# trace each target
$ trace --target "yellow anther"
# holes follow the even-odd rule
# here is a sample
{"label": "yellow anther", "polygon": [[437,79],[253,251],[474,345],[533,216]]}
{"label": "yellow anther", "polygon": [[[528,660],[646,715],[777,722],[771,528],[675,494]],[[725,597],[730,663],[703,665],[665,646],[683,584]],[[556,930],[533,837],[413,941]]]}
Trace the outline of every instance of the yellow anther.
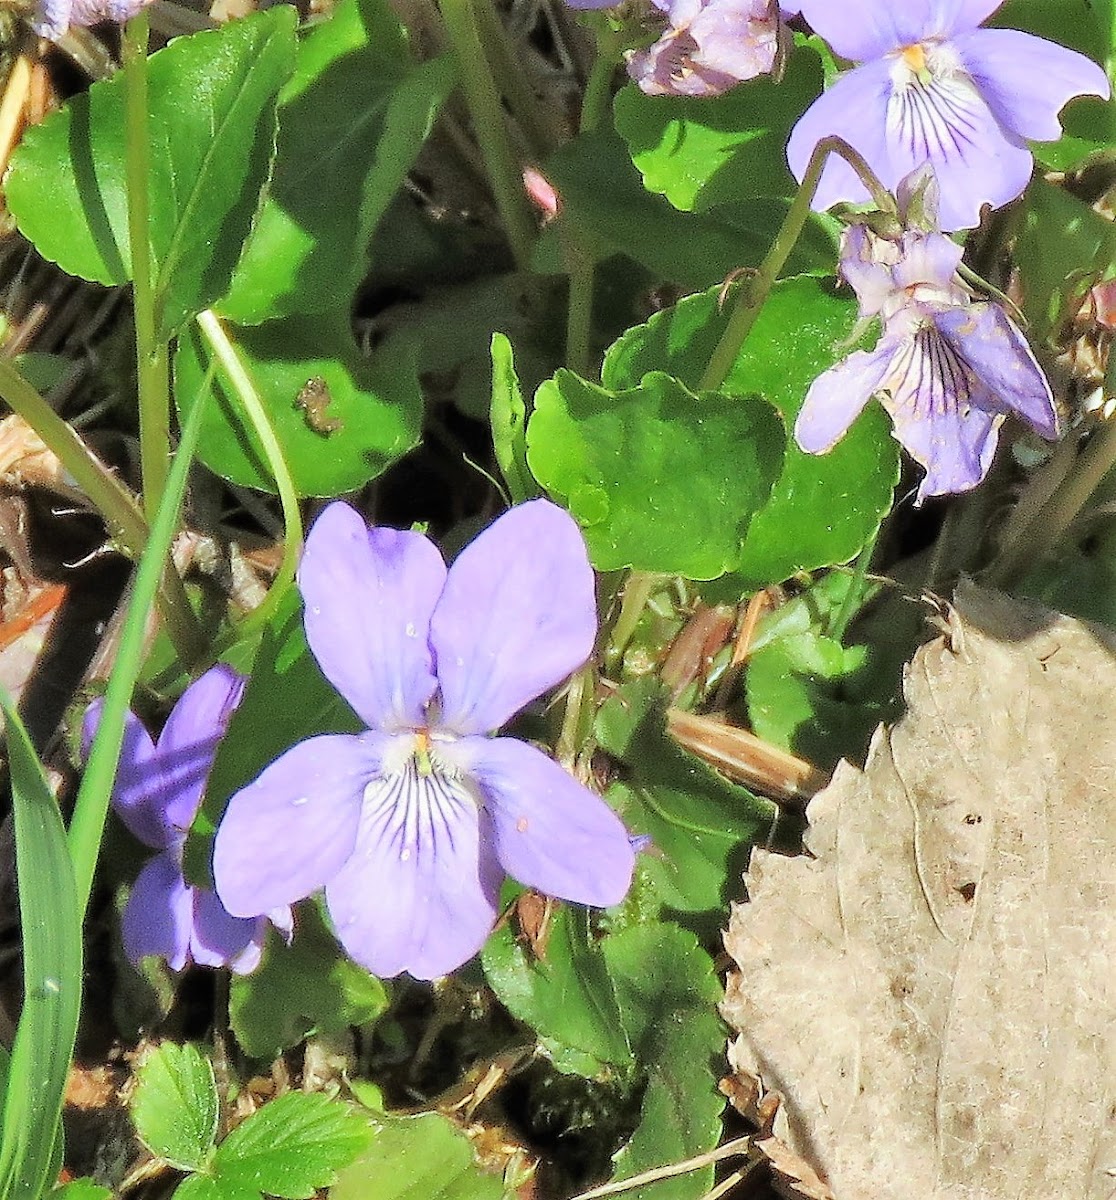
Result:
{"label": "yellow anther", "polygon": [[927,62],[924,46],[920,43],[915,43],[902,48],[901,56],[908,67],[914,72],[921,75],[927,69]]}
{"label": "yellow anther", "polygon": [[428,730],[420,730],[415,733],[415,756],[418,773],[423,776],[429,776],[433,774],[433,767],[430,756],[431,740]]}
{"label": "yellow anther", "polygon": [[931,82],[932,76],[929,68],[925,45],[921,43],[914,43],[903,48],[899,54],[904,64],[921,84],[927,85]]}

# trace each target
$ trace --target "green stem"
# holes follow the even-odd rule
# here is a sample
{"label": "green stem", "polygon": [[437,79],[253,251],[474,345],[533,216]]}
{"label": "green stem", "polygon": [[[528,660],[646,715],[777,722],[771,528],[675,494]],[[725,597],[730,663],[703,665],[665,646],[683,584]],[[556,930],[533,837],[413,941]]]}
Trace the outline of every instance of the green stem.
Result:
{"label": "green stem", "polygon": [[1022,575],[1027,567],[1041,561],[1056,547],[1104,478],[1116,464],[1116,420],[1110,419],[1101,425],[1063,483],[1040,509],[1026,530],[1001,552],[988,571],[985,580],[992,587],[1008,588]]}
{"label": "green stem", "polygon": [[[35,432],[57,457],[67,473],[104,518],[111,538],[131,557],[139,559],[148,541],[148,527],[143,515],[131,494],[91,452],[71,426],[60,417],[8,359],[0,357],[0,396]],[[181,581],[168,555],[165,576],[159,592],[160,611],[179,658],[185,663],[193,662],[201,652],[203,640]]]}
{"label": "green stem", "polygon": [[882,525],[880,524],[866,543],[857,557],[849,584],[841,605],[830,625],[829,636],[837,642],[842,642],[849,623],[859,609],[865,590],[864,585]]}
{"label": "green stem", "polygon": [[568,275],[568,289],[565,364],[567,368],[583,378],[589,377],[591,365],[592,309],[594,289],[595,258],[578,231],[568,228],[563,233],[564,254]]}
{"label": "green stem", "polygon": [[[1037,564],[1053,550],[1079,515],[1096,489],[1116,464],[1116,418],[1103,421],[1061,482],[1024,527],[1014,526],[1019,532],[1012,541],[1006,543],[984,578],[992,587],[1006,588],[1013,584],[1029,565]],[[1116,353],[1108,358],[1103,387],[1104,399],[1116,395]]]}
{"label": "green stem", "polygon": [[[1083,438],[1091,431],[1083,428],[1070,431],[1055,447],[1049,460],[1030,474],[1014,506],[1008,514],[999,533],[999,558],[1008,553],[1029,530],[1043,508],[1064,483],[1075,468]],[[1095,413],[1098,419],[1102,413]]]}
{"label": "green stem", "polygon": [[198,315],[197,322],[213,354],[247,414],[266,458],[278,491],[285,524],[285,535],[282,562],[266,598],[253,612],[239,622],[234,630],[235,640],[239,640],[266,624],[274,614],[295,577],[303,540],[303,529],[297,492],[281,447],[262,400],[236,349],[218,318],[209,310]]}
{"label": "green stem", "polygon": [[[591,359],[592,307],[596,259],[584,235],[573,226],[565,229],[564,246],[569,282],[567,317],[566,367],[583,377],[588,375]],[[596,130],[604,118],[611,100],[611,86],[621,43],[619,35],[608,26],[598,30],[597,54],[584,94],[579,129],[582,134]]]}
{"label": "green stem", "polygon": [[484,158],[493,192],[518,269],[528,270],[537,227],[523,186],[521,167],[509,141],[504,112],[482,44],[472,0],[441,0],[441,11],[458,66],[460,79],[471,115],[475,133]]}
{"label": "green stem", "polygon": [[894,212],[894,201],[862,156],[842,139],[835,137],[821,139],[813,151],[801,184],[773,244],[748,284],[741,289],[725,330],[700,381],[699,391],[714,391],[720,388],[736,360],[768,296],[805,226],[822,172],[830,154],[837,154],[848,162],[871,193],[874,201],[881,210]]}
{"label": "green stem", "polygon": [[623,591],[619,609],[609,640],[606,660],[611,670],[619,663],[634,633],[640,618],[656,586],[662,577],[648,572],[632,570],[628,574]]}
{"label": "green stem", "polygon": [[592,132],[599,127],[606,114],[612,98],[612,82],[620,57],[620,52],[624,41],[622,33],[607,25],[600,25],[597,30],[597,41],[596,54],[583,96],[579,127],[581,133]]}
{"label": "green stem", "polygon": [[509,42],[506,29],[494,10],[490,0],[475,0],[474,13],[482,43],[487,49],[494,79],[499,91],[505,98],[512,114],[525,134],[531,150],[539,159],[546,159],[558,146],[558,139],[551,123],[547,120],[544,109],[526,78],[522,66]]}
{"label": "green stem", "polygon": [[572,769],[591,732],[597,675],[594,664],[590,661],[571,677],[568,685],[562,725],[555,748],[555,755],[558,761],[568,769]]}
{"label": "green stem", "polygon": [[81,912],[87,908],[124,735],[126,713],[143,661],[147,622],[176,530],[190,467],[199,436],[207,388],[203,390],[183,425],[180,443],[169,474],[162,501],[152,523],[150,536],[136,571],[130,602],[122,630],[114,668],[110,677],[99,724],[77,798],[68,836]]}
{"label": "green stem", "polygon": [[125,25],[122,48],[125,95],[125,166],[135,325],[140,444],[144,509],[150,522],[158,508],[166,484],[170,458],[170,404],[168,347],[157,335],[156,300],[150,248],[150,147],[148,121],[148,48],[149,26],[147,10],[142,10]]}

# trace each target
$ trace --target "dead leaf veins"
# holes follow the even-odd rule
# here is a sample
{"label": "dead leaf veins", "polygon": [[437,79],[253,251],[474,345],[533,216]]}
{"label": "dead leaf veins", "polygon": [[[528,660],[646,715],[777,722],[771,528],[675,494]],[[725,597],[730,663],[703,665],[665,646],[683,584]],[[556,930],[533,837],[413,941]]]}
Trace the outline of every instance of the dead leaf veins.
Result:
{"label": "dead leaf veins", "polygon": [[1116,638],[1071,619],[968,586],[959,593],[950,637],[922,647],[906,671],[907,713],[893,729],[876,731],[864,771],[845,765],[809,806],[808,856],[790,859],[755,851],[746,879],[751,902],[734,907],[725,944],[740,968],[730,978],[723,1012],[737,1034],[729,1049],[733,1067],[784,1097],[775,1132],[819,1171],[839,1200],[1111,1200],[1116,1194]]}

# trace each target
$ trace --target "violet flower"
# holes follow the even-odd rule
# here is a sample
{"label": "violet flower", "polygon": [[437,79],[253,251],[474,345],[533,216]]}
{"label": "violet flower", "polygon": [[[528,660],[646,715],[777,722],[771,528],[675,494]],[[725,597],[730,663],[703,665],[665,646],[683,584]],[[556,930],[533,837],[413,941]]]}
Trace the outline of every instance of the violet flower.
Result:
{"label": "violet flower", "polygon": [[56,41],[66,33],[71,26],[88,27],[107,21],[123,24],[152,2],[152,0],[37,0],[35,11],[29,22],[36,35]]}
{"label": "violet flower", "polygon": [[653,0],[666,18],[669,26],[651,47],[628,53],[628,73],[648,95],[669,94],[702,97],[717,96],[741,82],[772,71],[781,59],[785,33],[776,0]]}
{"label": "violet flower", "polygon": [[[182,859],[187,832],[196,816],[220,738],[243,693],[244,679],[224,665],[210,669],[182,693],[155,744],[135,714],[127,713],[123,746],[112,797],[113,807],[132,834],[158,853],[140,870],[122,916],[122,937],[126,956],[137,965],[148,954],[164,958],[172,969],[180,970],[190,961],[209,966],[228,966],[239,975],[252,971],[260,961],[268,917],[246,914],[247,919],[229,915],[214,892],[185,882]],[[90,704],[83,720],[83,748],[87,755],[101,717],[103,699]],[[276,907],[269,917],[288,937],[292,927],[290,909]]]}
{"label": "violet flower", "polygon": [[926,471],[916,499],[970,489],[982,480],[992,462],[1002,420],[1013,411],[1047,439],[1057,436],[1056,414],[1050,389],[1022,334],[996,303],[975,300],[955,276],[963,250],[941,233],[908,231],[895,241],[876,236],[863,225],[853,225],[844,233],[840,271],[857,293],[861,317],[879,316],[884,333],[873,351],[856,351],[813,381],[797,419],[794,436],[802,449],[813,454],[829,451],[872,397],[876,395],[892,417],[896,438]]}
{"label": "violet flower", "polygon": [[[860,152],[888,190],[925,161],[933,166],[942,190],[941,228],[952,230],[978,225],[982,205],[1001,206],[1021,194],[1030,178],[1033,160],[1026,140],[1055,140],[1062,136],[1058,113],[1071,98],[1082,95],[1109,96],[1109,82],[1100,67],[1085,56],[1039,37],[1015,30],[977,28],[1003,1],[996,0],[802,0],[802,14],[838,55],[863,64],[839,78],[801,117],[789,140],[787,154],[791,169],[801,181],[815,146],[826,136],[838,135]],[[869,194],[848,164],[830,155],[813,203],[821,211],[840,201],[862,202]]]}
{"label": "violet flower", "polygon": [[436,546],[420,533],[367,527],[358,513],[341,501],[326,507],[308,535],[299,575],[307,642],[324,673],[370,728],[361,735],[319,735],[295,745],[233,797],[215,836],[214,873],[218,892],[229,911],[244,914],[298,901],[322,886],[337,935],[351,957],[379,976],[439,977],[467,961],[483,945],[497,917],[499,888],[505,873],[546,894],[598,907],[619,903],[629,887],[635,859],[624,826],[604,802],[537,749],[519,740],[484,736],[586,661],[593,648],[597,626],[593,573],[577,525],[563,510],[538,499],[507,511],[464,550],[448,570]]}

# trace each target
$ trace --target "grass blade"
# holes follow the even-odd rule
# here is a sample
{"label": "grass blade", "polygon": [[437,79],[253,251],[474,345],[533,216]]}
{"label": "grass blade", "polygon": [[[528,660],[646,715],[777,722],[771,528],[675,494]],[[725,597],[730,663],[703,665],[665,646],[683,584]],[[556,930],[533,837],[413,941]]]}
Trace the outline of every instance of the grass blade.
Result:
{"label": "grass blade", "polygon": [[12,782],[18,880],[24,951],[24,1004],[10,1061],[0,1146],[0,1196],[5,1200],[36,1200],[51,1184],[61,1110],[79,1018],[81,999],[82,953],[80,909],[66,834],[58,807],[50,792],[31,741],[10,697],[0,690]]}

